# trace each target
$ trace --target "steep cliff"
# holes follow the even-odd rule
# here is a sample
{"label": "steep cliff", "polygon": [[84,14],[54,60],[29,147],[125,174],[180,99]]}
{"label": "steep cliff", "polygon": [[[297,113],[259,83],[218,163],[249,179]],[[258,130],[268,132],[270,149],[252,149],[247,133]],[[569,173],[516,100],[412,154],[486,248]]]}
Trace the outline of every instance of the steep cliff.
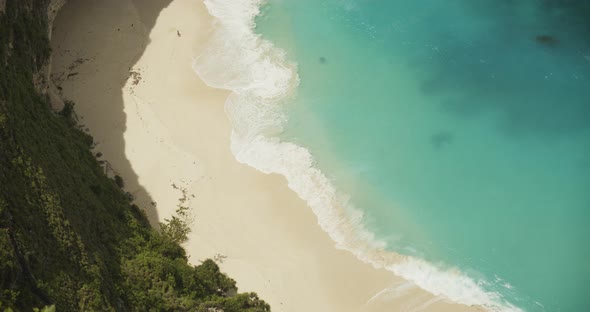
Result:
{"label": "steep cliff", "polygon": [[64,0],[0,0],[0,311],[30,311],[36,308],[55,305],[58,311],[208,311],[269,311],[269,307],[254,294],[237,294],[234,280],[220,272],[216,264],[209,259],[196,267],[189,265],[185,254],[174,235],[174,225],[167,226],[161,234],[150,227],[140,208],[131,204],[116,182],[106,177],[91,151],[94,139],[79,130],[72,118],[72,107],[68,104],[58,114],[49,108],[48,80],[50,52],[49,44],[50,24]]}

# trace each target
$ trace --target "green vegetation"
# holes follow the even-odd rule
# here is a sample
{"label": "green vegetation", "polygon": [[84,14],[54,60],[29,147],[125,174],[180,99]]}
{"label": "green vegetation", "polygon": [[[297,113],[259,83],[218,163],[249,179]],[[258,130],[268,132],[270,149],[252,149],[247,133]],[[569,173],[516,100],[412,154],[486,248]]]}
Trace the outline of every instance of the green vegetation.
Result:
{"label": "green vegetation", "polygon": [[183,243],[188,239],[188,235],[190,232],[190,228],[188,222],[188,207],[183,206],[179,206],[176,211],[176,215],[169,219],[165,219],[166,223],[161,223],[160,226],[161,234],[177,244]]}
{"label": "green vegetation", "polygon": [[188,264],[185,252],[179,245],[188,233],[186,207],[179,206],[178,214],[163,224],[161,233],[151,228],[141,209],[131,204],[121,189],[122,184],[106,177],[90,150],[94,139],[77,129],[72,117],[72,102],[60,114],[50,111],[47,98],[38,93],[33,82],[50,55],[45,14],[47,1],[8,1],[5,14],[0,13],[0,311],[252,311],[270,311],[269,306],[252,293],[237,294],[235,282],[220,271],[211,259],[196,267]]}
{"label": "green vegetation", "polygon": [[121,176],[117,175],[115,175],[114,180],[116,184],[119,188],[124,188],[124,181]]}

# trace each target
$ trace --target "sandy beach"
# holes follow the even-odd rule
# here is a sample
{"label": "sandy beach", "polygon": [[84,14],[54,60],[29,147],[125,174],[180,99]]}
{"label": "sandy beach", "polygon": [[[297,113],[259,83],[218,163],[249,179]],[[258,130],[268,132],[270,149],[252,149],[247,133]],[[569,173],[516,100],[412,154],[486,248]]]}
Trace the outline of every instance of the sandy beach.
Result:
{"label": "sandy beach", "polygon": [[436,297],[385,270],[379,270],[358,260],[349,252],[336,249],[332,240],[321,230],[311,209],[288,187],[284,178],[277,175],[266,175],[236,161],[230,151],[230,124],[224,110],[224,102],[229,92],[207,87],[193,71],[191,64],[211,32],[213,20],[200,0],[70,0],[59,13],[55,21],[52,39],[53,54],[52,79],[62,99],[74,101],[80,124],[95,138],[95,150],[111,174],[118,174],[125,179],[125,189],[133,195],[137,204],[145,209],[153,225],[170,217],[183,197],[191,210],[192,220],[189,240],[184,246],[193,264],[207,258],[214,258],[226,273],[236,280],[241,291],[255,291],[272,306],[273,311],[473,311],[482,309],[457,305]]}

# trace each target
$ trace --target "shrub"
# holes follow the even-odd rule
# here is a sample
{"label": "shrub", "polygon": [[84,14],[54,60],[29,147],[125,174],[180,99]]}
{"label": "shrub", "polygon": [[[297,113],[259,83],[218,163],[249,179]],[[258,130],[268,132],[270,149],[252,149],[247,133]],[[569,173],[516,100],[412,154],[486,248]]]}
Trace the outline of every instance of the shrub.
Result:
{"label": "shrub", "polygon": [[124,181],[122,177],[118,175],[115,175],[114,179],[117,186],[122,189],[125,185]]}

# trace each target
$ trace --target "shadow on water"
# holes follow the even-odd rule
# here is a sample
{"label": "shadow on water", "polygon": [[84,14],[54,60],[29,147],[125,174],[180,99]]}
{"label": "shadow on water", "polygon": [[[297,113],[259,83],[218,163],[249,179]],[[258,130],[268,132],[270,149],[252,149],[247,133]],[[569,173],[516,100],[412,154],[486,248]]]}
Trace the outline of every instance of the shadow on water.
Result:
{"label": "shadow on water", "polygon": [[478,29],[477,36],[462,37],[453,31],[452,27],[440,29],[437,37],[432,39],[443,48],[428,65],[430,76],[424,80],[421,89],[426,94],[445,98],[441,103],[442,110],[467,119],[485,113],[491,113],[498,117],[498,129],[512,138],[538,136],[546,138],[590,132],[590,1],[500,1],[464,1],[468,13],[476,19],[486,21],[486,27]]}
{"label": "shadow on water", "polygon": [[[126,115],[124,111],[123,89],[129,77],[129,70],[139,59],[143,53],[149,41],[149,34],[162,10],[168,6],[172,0],[133,0],[129,3],[125,1],[113,0],[98,1],[90,0],[68,0],[56,17],[53,32],[53,51],[64,51],[81,59],[91,59],[96,55],[107,55],[116,43],[116,39],[134,43],[121,48],[132,49],[133,58],[128,60],[120,60],[119,66],[103,66],[94,74],[109,78],[107,84],[77,84],[73,87],[84,88],[92,91],[85,94],[100,94],[100,100],[88,98],[87,103],[81,103],[85,99],[78,99],[77,107],[94,103],[101,106],[102,112],[97,113],[97,119],[107,127],[111,125],[115,130],[109,132],[108,137],[103,139],[108,141],[109,153],[105,153],[105,158],[112,166],[115,171],[125,179],[125,189],[134,195],[137,204],[146,210],[151,225],[158,225],[158,215],[150,195],[139,182],[138,178],[125,154],[125,143],[124,134],[126,130]],[[88,34],[89,45],[95,50],[75,50],[79,45],[71,47],[67,41],[69,28],[82,27]],[[143,25],[134,25],[121,18],[104,18],[106,16],[119,14],[124,11],[136,13]],[[94,35],[93,26],[104,27],[105,21],[114,21],[113,35],[101,36]],[[139,29],[143,26],[143,31],[136,31],[133,38],[122,38],[116,33],[123,27],[135,27]],[[57,59],[64,58],[63,55],[53,55],[53,74],[60,74],[59,69],[64,70],[64,63],[60,69]],[[59,37],[65,38],[64,47],[55,46]],[[100,146],[93,152],[101,152]],[[80,120],[83,125],[85,120]]]}

